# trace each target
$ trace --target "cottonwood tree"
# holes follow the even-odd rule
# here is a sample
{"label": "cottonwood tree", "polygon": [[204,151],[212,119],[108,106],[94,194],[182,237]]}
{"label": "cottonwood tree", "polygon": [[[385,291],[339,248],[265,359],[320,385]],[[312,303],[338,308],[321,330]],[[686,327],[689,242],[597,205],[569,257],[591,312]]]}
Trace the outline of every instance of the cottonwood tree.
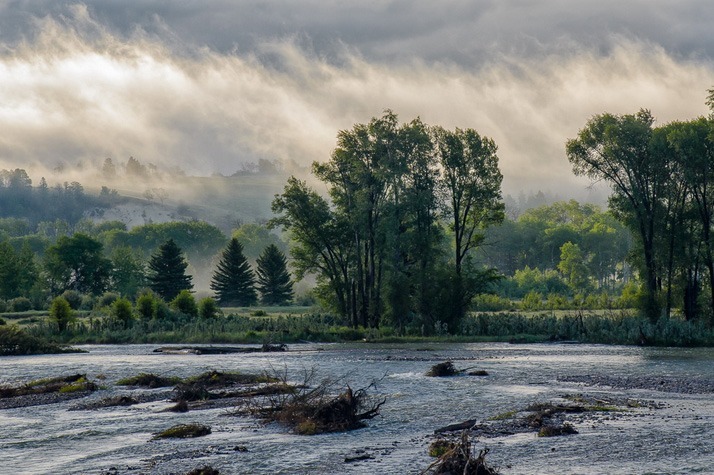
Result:
{"label": "cottonwood tree", "polygon": [[578,134],[577,138],[569,140],[566,145],[566,153],[576,175],[586,176],[594,180],[606,180],[612,187],[614,193],[610,199],[610,205],[623,220],[630,225],[639,238],[643,253],[643,270],[646,295],[645,312],[652,321],[659,319],[660,307],[658,300],[658,257],[655,252],[660,220],[660,201],[669,180],[669,175],[661,154],[653,154],[651,147],[654,119],[648,110],[640,110],[637,114],[619,115],[606,113],[593,117]]}
{"label": "cottonwood tree", "polygon": [[188,265],[181,249],[171,238],[159,247],[159,248],[151,257],[149,263],[149,272],[147,279],[152,290],[166,301],[171,301],[183,290],[193,290],[192,277],[186,274],[186,269]]}
{"label": "cottonwood tree", "polygon": [[[699,226],[697,226],[700,244],[703,248],[702,256],[709,275],[710,293],[710,324],[714,327],[714,234],[711,229],[714,224],[714,119],[702,117],[691,121],[674,123],[668,130],[667,139],[674,152],[674,161],[681,172],[681,180],[674,180],[669,186],[685,186],[688,194],[692,210],[697,219]],[[710,102],[714,95],[711,91]],[[695,284],[690,281],[690,287]]]}
{"label": "cottonwood tree", "polygon": [[54,294],[67,290],[74,290],[78,292],[98,295],[104,292],[108,287],[111,270],[111,262],[103,256],[103,244],[84,234],[76,233],[71,237],[61,236],[54,245],[48,247],[45,253],[45,270],[49,279],[50,289]]}
{"label": "cottonwood tree", "polygon": [[214,291],[220,304],[226,306],[249,306],[255,304],[257,300],[257,296],[255,288],[255,276],[243,253],[243,247],[236,238],[232,238],[223,253],[214,273],[210,286]]}
{"label": "cottonwood tree", "polygon": [[318,281],[318,291],[327,296],[337,312],[344,316],[353,315],[351,323],[357,327],[355,292],[350,273],[350,266],[352,259],[352,234],[345,217],[332,211],[326,200],[307,186],[306,182],[290,176],[282,194],[276,196],[272,204],[272,209],[276,216],[269,222],[269,226],[274,227],[280,226],[287,230],[293,244],[290,250],[297,280],[310,273],[315,273]]}
{"label": "cottonwood tree", "polygon": [[275,245],[271,244],[265,248],[257,260],[257,288],[261,297],[261,303],[265,305],[283,305],[291,301],[293,296],[292,284],[287,267],[287,261],[285,256]]}
{"label": "cottonwood tree", "polygon": [[[468,303],[467,293],[459,290],[455,311],[451,312],[454,303],[452,298],[443,294],[443,288],[452,288],[453,278],[443,272],[444,236],[441,229],[440,210],[444,208],[439,158],[429,127],[417,119],[401,125],[393,112],[387,110],[383,116],[338,132],[337,145],[328,162],[313,164],[313,173],[328,186],[330,203],[297,179],[291,178],[283,193],[273,202],[273,211],[280,216],[272,221],[274,225],[283,225],[296,244],[291,250],[298,280],[306,272],[316,272],[323,289],[330,288],[334,293],[338,309],[354,326],[377,327],[386,316],[400,331],[408,321],[418,319],[430,332],[438,316],[454,330]],[[467,236],[460,232],[457,265],[460,275],[467,252],[480,244],[475,229],[482,229],[502,215],[502,205],[498,204],[500,181],[495,154],[475,157],[480,167],[462,168],[469,173],[492,174],[494,164],[497,173],[474,180],[481,188],[468,190],[470,207],[465,219],[476,228]],[[463,285],[458,289],[474,289],[476,285]],[[469,273],[469,279],[474,275],[478,281],[482,274]],[[494,195],[489,194],[492,184],[497,189]],[[493,209],[486,211],[480,207],[492,205]],[[461,160],[473,158],[462,153]],[[450,314],[444,313],[444,306],[448,307]]]}
{"label": "cottonwood tree", "polygon": [[443,171],[441,182],[447,198],[446,209],[447,220],[454,236],[453,312],[450,319],[453,324],[458,323],[464,315],[470,301],[479,286],[489,279],[488,274],[476,275],[472,269],[469,276],[476,279],[465,279],[464,268],[470,252],[484,242],[484,230],[491,225],[502,222],[504,218],[504,206],[501,200],[501,189],[502,175],[498,166],[497,146],[493,140],[481,136],[473,129],[449,131],[436,126],[433,132],[437,155]]}

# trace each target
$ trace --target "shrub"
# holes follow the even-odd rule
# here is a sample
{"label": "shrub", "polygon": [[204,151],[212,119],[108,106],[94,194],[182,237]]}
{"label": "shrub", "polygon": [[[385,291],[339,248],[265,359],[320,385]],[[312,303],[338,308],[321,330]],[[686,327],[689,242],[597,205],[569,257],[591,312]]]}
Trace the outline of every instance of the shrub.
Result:
{"label": "shrub", "polygon": [[65,290],[61,295],[68,303],[72,310],[78,310],[81,308],[83,299],[81,294],[74,290]]}
{"label": "shrub", "polygon": [[105,292],[99,299],[98,303],[99,307],[107,307],[112,305],[116,300],[120,298],[120,295],[114,292]]}
{"label": "shrub", "polygon": [[94,296],[90,295],[83,295],[82,300],[80,307],[81,310],[92,310],[96,304],[97,300]]}
{"label": "shrub", "polygon": [[111,307],[111,314],[115,319],[123,324],[124,328],[128,328],[133,320],[134,318],[132,306],[131,302],[128,299],[120,298],[115,300]]}
{"label": "shrub", "polygon": [[49,312],[51,319],[57,326],[58,330],[60,333],[66,330],[69,324],[75,319],[73,311],[68,301],[63,296],[54,298],[51,304]]}
{"label": "shrub", "polygon": [[152,291],[148,290],[139,295],[136,300],[135,305],[136,311],[141,319],[147,321],[153,318],[156,318],[158,301],[159,300],[155,294]]}
{"label": "shrub", "polygon": [[16,312],[23,312],[27,311],[32,310],[32,302],[28,298],[24,297],[18,297],[11,300],[10,303],[10,307],[11,311]]}
{"label": "shrub", "polygon": [[548,294],[545,306],[551,310],[566,309],[570,307],[570,304],[567,299],[563,296],[559,294],[555,294],[551,293],[552,294]]}
{"label": "shrub", "polygon": [[475,297],[472,303],[473,309],[480,311],[497,311],[510,310],[514,308],[514,304],[510,299],[490,294],[482,294]]}
{"label": "shrub", "polygon": [[616,300],[615,305],[619,308],[637,308],[641,305],[643,297],[643,291],[636,283],[631,281],[624,285],[622,291],[621,296]]}
{"label": "shrub", "polygon": [[542,309],[543,298],[541,294],[537,292],[531,291],[525,295],[521,303],[522,310],[527,311],[533,311]]}
{"label": "shrub", "polygon": [[8,307],[8,305],[6,301],[2,299],[0,299],[0,313],[3,313],[7,311]]}
{"label": "shrub", "polygon": [[193,316],[198,316],[198,308],[194,297],[189,290],[182,290],[174,299],[170,304],[171,308],[186,315]]}
{"label": "shrub", "polygon": [[213,298],[207,297],[200,300],[198,306],[198,313],[201,318],[206,319],[212,319],[217,318],[222,314],[216,302]]}
{"label": "shrub", "polygon": [[172,318],[172,313],[169,307],[163,299],[156,297],[154,301],[154,318],[158,320],[168,320]]}

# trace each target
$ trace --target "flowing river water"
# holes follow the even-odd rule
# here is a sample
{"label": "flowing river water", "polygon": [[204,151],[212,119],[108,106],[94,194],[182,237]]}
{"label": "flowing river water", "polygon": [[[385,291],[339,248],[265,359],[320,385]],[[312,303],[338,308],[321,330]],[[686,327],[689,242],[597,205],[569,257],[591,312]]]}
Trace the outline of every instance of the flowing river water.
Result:
{"label": "flowing river water", "polygon": [[[523,345],[499,344],[450,344],[442,343],[387,345],[366,344],[293,344],[287,352],[215,355],[171,354],[152,353],[156,345],[84,346],[88,353],[0,358],[0,384],[12,384],[39,378],[80,373],[99,381],[103,388],[81,402],[126,393],[127,389],[113,385],[118,379],[146,372],[185,377],[206,371],[287,372],[291,380],[301,382],[303,372],[315,370],[318,378],[332,377],[356,389],[377,382],[371,393],[387,399],[378,417],[369,421],[367,428],[345,433],[299,436],[276,424],[263,424],[248,416],[236,416],[227,408],[192,411],[182,414],[163,412],[171,403],[162,401],[94,410],[70,410],[79,400],[39,406],[0,410],[0,474],[180,474],[209,464],[224,474],[322,474],[343,473],[418,474],[432,462],[426,451],[435,428],[470,419],[484,419],[534,403],[556,400],[564,395],[581,393],[604,398],[627,398],[653,402],[658,408],[640,407],[617,413],[604,412],[588,420],[574,423],[577,435],[541,439],[532,432],[477,440],[476,448],[490,447],[487,461],[503,474],[635,474],[714,473],[714,349],[651,348],[555,344]],[[195,439],[151,440],[152,434],[184,422],[199,422],[212,426],[212,434]],[[487,370],[487,377],[461,376],[434,379],[424,375],[431,365],[451,359],[457,367]],[[346,463],[345,458],[368,454],[370,459]]]}

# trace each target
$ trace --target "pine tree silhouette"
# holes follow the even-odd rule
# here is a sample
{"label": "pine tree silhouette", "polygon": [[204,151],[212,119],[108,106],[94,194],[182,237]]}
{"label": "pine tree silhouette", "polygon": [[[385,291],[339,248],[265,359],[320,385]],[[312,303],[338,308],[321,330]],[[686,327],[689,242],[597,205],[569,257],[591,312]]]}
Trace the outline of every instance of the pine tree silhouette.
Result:
{"label": "pine tree silhouette", "polygon": [[226,306],[249,306],[255,304],[257,300],[257,296],[255,288],[255,276],[243,253],[243,248],[236,238],[233,238],[225,249],[214,273],[210,286],[216,293],[216,297],[220,304]]}
{"label": "pine tree silhouette", "polygon": [[150,288],[165,300],[170,301],[174,299],[182,290],[190,290],[193,288],[192,277],[184,273],[188,265],[179,246],[171,238],[168,241],[161,245],[156,253],[152,255],[149,264],[149,274],[148,279]]}
{"label": "pine tree silhouette", "polygon": [[265,248],[262,254],[257,260],[257,287],[261,295],[261,302],[266,305],[279,305],[288,303],[293,297],[292,283],[287,268],[287,261],[284,254],[273,244]]}

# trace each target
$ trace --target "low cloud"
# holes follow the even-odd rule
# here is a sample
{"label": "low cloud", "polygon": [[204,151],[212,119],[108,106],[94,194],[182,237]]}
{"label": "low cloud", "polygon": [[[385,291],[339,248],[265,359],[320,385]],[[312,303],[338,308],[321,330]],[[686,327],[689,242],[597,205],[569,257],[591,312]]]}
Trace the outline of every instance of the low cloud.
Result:
{"label": "low cloud", "polygon": [[564,154],[564,142],[575,135],[590,117],[600,112],[629,113],[648,107],[661,122],[704,115],[706,89],[714,85],[712,62],[677,55],[654,43],[617,35],[608,38],[609,49],[570,44],[552,54],[524,55],[522,51],[499,52],[470,65],[448,59],[441,61],[410,56],[395,63],[374,58],[347,44],[338,44],[328,58],[305,45],[304,37],[261,39],[249,53],[208,47],[179,48],[170,42],[172,29],[157,17],[153,23],[163,30],[160,36],[141,27],[119,33],[94,17],[88,8],[79,4],[61,14],[34,19],[35,32],[0,49],[0,168],[21,167],[51,170],[60,163],[101,163],[106,156],[122,162],[130,156],[162,166],[177,166],[191,174],[231,173],[260,158],[295,161],[302,164],[328,159],[338,130],[366,121],[389,107],[406,120],[419,116],[428,124],[475,129],[497,141],[506,193],[544,189],[569,194],[584,190],[586,183],[573,177]]}

